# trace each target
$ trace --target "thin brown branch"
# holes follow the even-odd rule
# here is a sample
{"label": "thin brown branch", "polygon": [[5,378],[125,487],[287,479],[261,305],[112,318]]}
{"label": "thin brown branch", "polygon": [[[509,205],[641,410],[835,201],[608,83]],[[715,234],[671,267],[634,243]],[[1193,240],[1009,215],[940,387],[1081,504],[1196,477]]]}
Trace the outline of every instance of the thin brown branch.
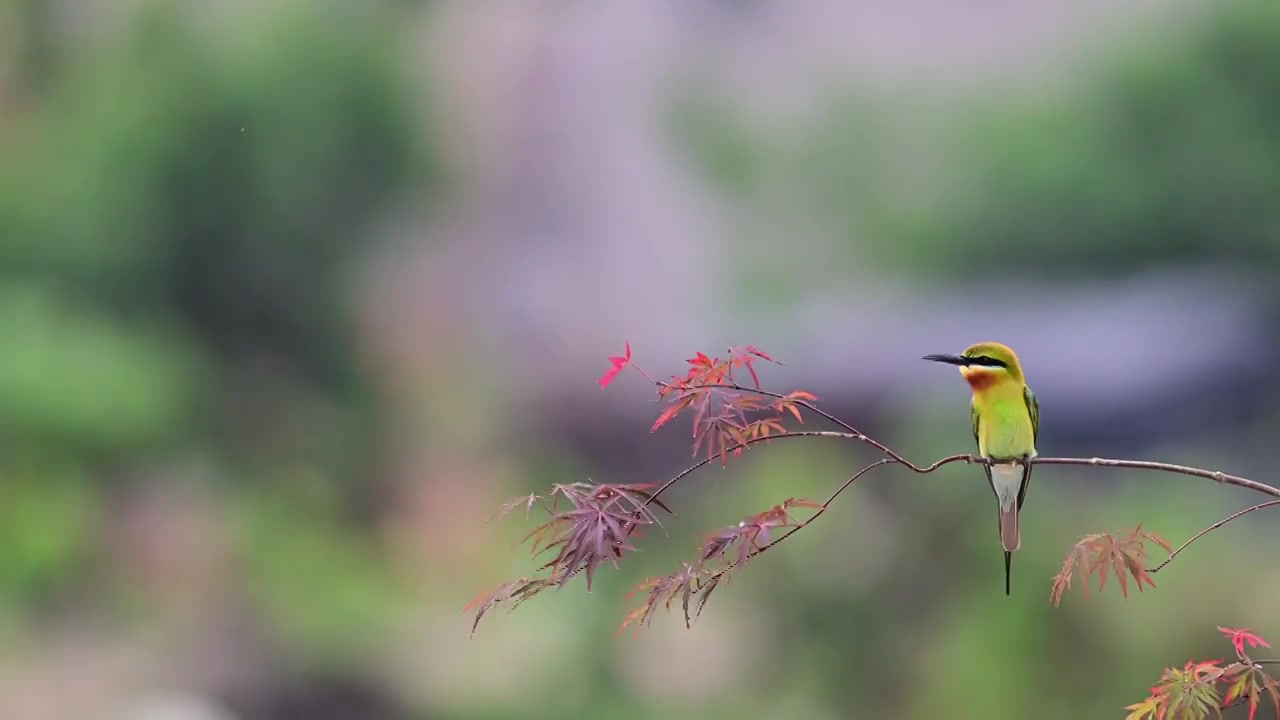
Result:
{"label": "thin brown branch", "polygon": [[[740,562],[734,562],[715,573],[705,581],[693,592],[699,592],[707,585],[714,586],[720,578],[739,565],[761,554],[780,543],[821,516],[840,495],[858,479],[872,470],[886,465],[900,463],[892,458],[883,458],[863,468],[851,476],[834,491],[821,505],[812,516],[790,529],[771,543],[756,548]],[[956,456],[957,460],[966,456]]]}
{"label": "thin brown branch", "polygon": [[[791,431],[774,435],[749,439],[726,449],[727,454],[760,442],[798,437],[822,437],[857,440],[857,436],[850,433],[831,431]],[[717,457],[713,456],[701,460],[686,468],[665,482],[652,495],[650,502],[656,499],[674,484],[693,472],[714,461]]]}
{"label": "thin brown branch", "polygon": [[1257,510],[1272,506],[1280,505],[1280,500],[1275,500],[1262,503],[1243,509],[1205,528],[1193,536],[1176,549],[1163,561],[1158,565],[1146,571],[1150,573],[1156,573],[1170,563],[1180,553],[1193,543],[1205,535],[1244,515]]}
{"label": "thin brown branch", "polygon": [[[790,399],[783,394],[752,387],[744,386],[734,383],[706,383],[697,386],[723,389],[749,393],[781,400],[787,400],[795,405],[805,408],[817,415],[842,428],[847,432],[848,438],[870,445],[898,463],[908,467],[917,472],[921,472],[921,469],[885,445],[875,440],[851,425],[811,403],[801,399]],[[666,387],[665,383],[657,382],[657,384]]]}
{"label": "thin brown branch", "polygon": [[1220,472],[1173,464],[1157,462],[1100,458],[1094,458],[1034,458],[1031,463],[1039,465],[1061,465],[1094,466],[1152,470],[1162,472],[1180,474],[1212,480],[1221,484],[1233,485],[1276,497],[1280,497],[1280,489],[1267,484]]}
{"label": "thin brown branch", "polygon": [[[932,473],[942,466],[958,462],[970,464],[986,464],[985,460],[979,457],[970,455],[952,455],[940,459],[926,466],[918,466],[896,457],[883,458],[861,469],[843,482],[821,505],[816,512],[802,523],[792,528],[772,542],[753,551],[744,561],[753,558],[778,544],[794,533],[807,526],[829,509],[830,505],[857,480],[874,469],[891,464],[903,465],[916,473],[925,474]],[[734,563],[711,576],[704,584],[712,583],[741,563]],[[838,436],[846,436],[842,432]]]}

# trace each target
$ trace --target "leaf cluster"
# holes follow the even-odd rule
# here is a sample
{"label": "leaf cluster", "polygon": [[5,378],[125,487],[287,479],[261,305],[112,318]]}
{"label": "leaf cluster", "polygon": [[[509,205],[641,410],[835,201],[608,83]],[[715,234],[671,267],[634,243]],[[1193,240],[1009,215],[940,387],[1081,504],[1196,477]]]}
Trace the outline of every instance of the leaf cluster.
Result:
{"label": "leaf cluster", "polygon": [[625,553],[636,550],[627,540],[642,526],[659,523],[650,504],[671,513],[670,509],[651,492],[652,485],[635,484],[574,483],[554,485],[548,498],[530,494],[505,504],[499,517],[524,506],[526,517],[538,506],[547,513],[547,520],[526,535],[523,541],[531,541],[531,557],[555,550],[555,556],[537,569],[546,573],[544,578],[525,578],[500,585],[474,599],[465,610],[476,610],[473,633],[484,613],[500,604],[509,604],[511,609],[545,589],[563,586],[572,578],[584,570],[589,593],[597,567],[607,561],[616,567]]}
{"label": "leaf cluster", "polygon": [[[719,457],[724,466],[730,455],[737,456],[753,441],[786,432],[783,420],[787,413],[803,424],[800,406],[818,399],[810,393],[798,390],[784,396],[762,391],[754,364],[758,359],[782,365],[756,346],[729,347],[726,358],[711,357],[699,351],[687,361],[688,367],[684,375],[674,375],[666,382],[652,381],[659,386],[659,397],[667,400],[667,406],[651,426],[650,432],[654,432],[685,411],[692,411],[693,454],[697,456],[705,444],[708,459]],[[752,388],[738,386],[734,370],[747,372],[752,381]],[[748,417],[768,410],[774,414],[762,417]],[[612,370],[605,374],[611,379]]]}
{"label": "leaf cluster", "polygon": [[[805,524],[790,513],[793,508],[823,509],[823,505],[809,500],[791,498],[761,513],[745,517],[740,522],[707,535],[700,546],[698,558],[695,563],[681,562],[678,570],[670,575],[647,579],[628,594],[628,599],[642,591],[648,591],[642,603],[626,615],[619,628],[620,633],[631,624],[648,626],[660,603],[669,610],[672,602],[679,596],[686,627],[690,627],[693,619],[699,616],[711,594],[722,581],[727,581],[730,571],[744,564],[753,557],[763,552],[775,542],[773,534],[780,529],[798,529]],[[700,594],[695,608],[691,612],[690,601],[693,594]]]}
{"label": "leaf cluster", "polygon": [[1172,549],[1168,542],[1155,533],[1143,530],[1141,523],[1122,539],[1108,533],[1086,535],[1071,548],[1059,573],[1054,576],[1050,593],[1051,605],[1059,606],[1063,593],[1070,588],[1073,577],[1079,576],[1082,593],[1088,598],[1088,577],[1096,574],[1098,578],[1098,592],[1102,591],[1109,575],[1114,574],[1120,587],[1122,595],[1127,598],[1128,577],[1132,577],[1140,593],[1143,582],[1155,588],[1149,572],[1145,567],[1146,552],[1145,541],[1151,541],[1168,552]]}
{"label": "leaf cluster", "polygon": [[1223,660],[1188,661],[1182,668],[1169,667],[1164,670],[1157,685],[1150,688],[1148,697],[1142,701],[1125,707],[1130,711],[1125,720],[1202,720],[1211,716],[1221,718],[1223,710],[1240,705],[1248,706],[1248,720],[1253,720],[1264,695],[1268,696],[1276,715],[1280,720],[1280,682],[1264,670],[1264,664],[1271,661],[1254,661],[1247,653],[1244,647],[1270,647],[1266,641],[1246,628],[1241,629],[1218,627],[1219,632],[1230,638],[1237,660],[1223,666]]}

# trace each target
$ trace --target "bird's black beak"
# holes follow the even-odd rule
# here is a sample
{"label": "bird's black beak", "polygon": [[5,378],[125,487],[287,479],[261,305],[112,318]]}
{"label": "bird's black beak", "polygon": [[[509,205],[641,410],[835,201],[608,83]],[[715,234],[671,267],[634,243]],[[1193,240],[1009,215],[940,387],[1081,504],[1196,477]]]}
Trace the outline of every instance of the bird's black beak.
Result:
{"label": "bird's black beak", "polygon": [[959,366],[966,366],[970,364],[970,360],[962,356],[947,354],[931,354],[921,357],[925,360],[944,363]]}

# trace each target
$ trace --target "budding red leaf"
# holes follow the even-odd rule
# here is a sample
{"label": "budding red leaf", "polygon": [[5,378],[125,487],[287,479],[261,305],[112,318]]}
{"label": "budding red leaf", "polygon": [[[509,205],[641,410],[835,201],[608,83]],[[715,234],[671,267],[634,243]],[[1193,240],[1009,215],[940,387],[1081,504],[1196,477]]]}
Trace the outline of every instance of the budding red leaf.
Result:
{"label": "budding red leaf", "polygon": [[597,381],[602,388],[606,387],[621,371],[622,369],[630,363],[631,355],[631,351],[629,345],[629,340],[625,342],[625,351],[623,356],[611,356],[607,358],[612,366]]}
{"label": "budding red leaf", "polygon": [[1237,655],[1243,658],[1246,657],[1244,649],[1245,643],[1252,647],[1271,647],[1268,643],[1259,636],[1251,632],[1249,628],[1244,628],[1236,629],[1219,626],[1216,629],[1230,639]]}
{"label": "budding red leaf", "polygon": [[799,409],[801,403],[808,403],[819,399],[812,394],[805,391],[798,390],[790,393],[774,402],[772,406],[776,409],[779,414],[788,411],[801,423],[804,421]]}

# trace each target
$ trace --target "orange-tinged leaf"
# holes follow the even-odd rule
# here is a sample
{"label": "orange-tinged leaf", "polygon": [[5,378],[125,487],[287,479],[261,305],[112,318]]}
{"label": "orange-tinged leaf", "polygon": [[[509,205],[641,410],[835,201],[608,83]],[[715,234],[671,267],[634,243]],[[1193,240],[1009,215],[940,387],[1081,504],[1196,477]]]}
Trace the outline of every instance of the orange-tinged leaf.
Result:
{"label": "orange-tinged leaf", "polygon": [[681,600],[686,627],[691,625],[690,601],[697,581],[708,574],[701,568],[682,562],[678,571],[665,577],[649,578],[629,591],[626,597],[631,598],[644,589],[648,591],[644,602],[625,616],[617,632],[621,633],[629,626],[633,626],[637,633],[642,625],[648,626],[660,603],[668,610],[678,596]]}
{"label": "orange-tinged leaf", "polygon": [[701,352],[696,352],[695,357],[689,359],[687,362],[694,367],[703,367],[708,368],[713,365],[713,361],[708,356]]}
{"label": "orange-tinged leaf", "polygon": [[803,419],[800,412],[798,407],[796,405],[789,403],[785,404],[785,408],[791,412],[799,422],[803,423]]}
{"label": "orange-tinged leaf", "polygon": [[1188,661],[1184,667],[1184,671],[1189,678],[1197,682],[1215,682],[1224,675],[1225,670],[1219,666],[1222,661],[1220,658],[1215,660],[1197,661]]}
{"label": "orange-tinged leaf", "polygon": [[728,355],[727,372],[729,379],[733,381],[732,368],[745,368],[752,378],[752,382],[756,390],[760,388],[759,378],[753,366],[754,362],[759,358],[775,364],[782,364],[752,345],[741,347],[728,347]]}
{"label": "orange-tinged leaf", "polygon": [[1064,592],[1070,588],[1073,577],[1078,573],[1081,578],[1081,587],[1086,600],[1088,596],[1087,572],[1083,561],[1086,556],[1086,544],[1092,540],[1093,536],[1087,536],[1072,547],[1064,561],[1062,568],[1053,579],[1050,595],[1051,606],[1058,607]]}
{"label": "orange-tinged leaf", "polygon": [[730,355],[734,357],[745,358],[742,362],[750,362],[749,356],[754,356],[776,364],[782,364],[754,345],[748,345],[741,347],[733,347],[729,348]]}
{"label": "orange-tinged leaf", "polygon": [[1263,672],[1257,671],[1262,676],[1265,690],[1269,693],[1277,719],[1280,720],[1280,682]]}
{"label": "orange-tinged leaf", "polygon": [[1138,529],[1140,536],[1155,543],[1156,544],[1167,552],[1172,552],[1172,546],[1159,535],[1153,532],[1143,531],[1141,529],[1141,524],[1139,524]]}
{"label": "orange-tinged leaf", "polygon": [[1151,720],[1163,716],[1161,697],[1157,695],[1153,694],[1141,702],[1124,707],[1125,710],[1132,711],[1126,716],[1125,720]]}
{"label": "orange-tinged leaf", "polygon": [[679,398],[669,405],[658,417],[651,427],[650,432],[654,432],[681,412],[691,406],[698,395],[692,393]]}
{"label": "orange-tinged leaf", "polygon": [[748,426],[751,440],[757,439],[768,438],[772,432],[785,433],[785,428],[777,418],[770,417],[757,420],[753,422]]}
{"label": "orange-tinged leaf", "polygon": [[1241,695],[1248,683],[1250,673],[1244,673],[1234,680],[1228,688],[1226,695],[1224,697],[1224,704],[1229,703]]}
{"label": "orange-tinged leaf", "polygon": [[1078,571],[1082,577],[1081,586],[1086,598],[1088,594],[1087,578],[1096,572],[1098,576],[1098,591],[1104,590],[1108,575],[1115,574],[1123,597],[1128,597],[1128,580],[1132,577],[1138,591],[1142,592],[1144,583],[1152,588],[1156,586],[1143,562],[1146,555],[1144,544],[1148,540],[1164,546],[1163,541],[1153,534],[1142,530],[1140,525],[1120,542],[1110,532],[1085,536],[1073,546],[1060,572],[1055,576],[1051,591],[1051,603],[1056,606],[1065,590],[1069,588],[1074,574]]}
{"label": "orange-tinged leaf", "polygon": [[1112,558],[1111,550],[1109,545],[1104,549],[1098,549],[1096,557],[1089,565],[1087,574],[1098,573],[1099,580],[1098,587],[1098,592],[1102,591],[1109,575],[1110,565]]}
{"label": "orange-tinged leaf", "polygon": [[[1122,597],[1127,598],[1127,580],[1125,572],[1125,557],[1119,549],[1116,549],[1116,556],[1113,562],[1113,568],[1122,592]],[[1139,581],[1139,587],[1141,586]]]}

